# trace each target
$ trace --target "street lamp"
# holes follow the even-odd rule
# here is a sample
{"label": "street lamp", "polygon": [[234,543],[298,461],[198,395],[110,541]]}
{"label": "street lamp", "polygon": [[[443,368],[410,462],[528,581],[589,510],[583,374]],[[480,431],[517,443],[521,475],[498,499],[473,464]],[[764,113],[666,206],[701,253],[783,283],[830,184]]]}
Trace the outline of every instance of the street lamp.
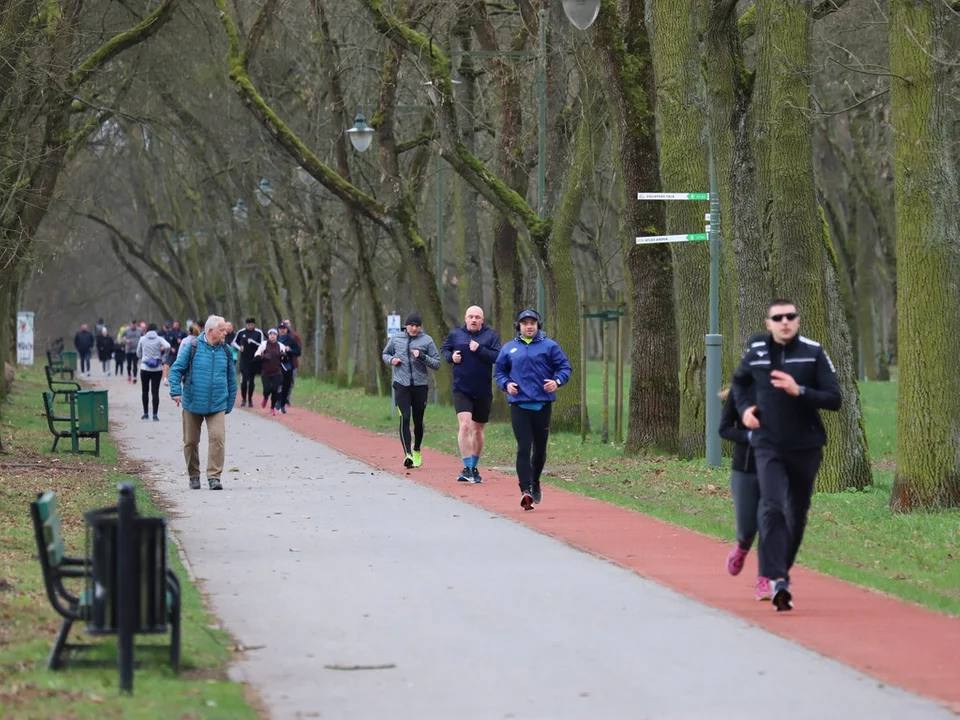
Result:
{"label": "street lamp", "polygon": [[358,112],[355,117],[355,125],[347,130],[348,136],[355,149],[359,152],[364,152],[369,148],[375,132],[373,128],[368,125],[362,112]]}
{"label": "street lamp", "polygon": [[239,199],[232,208],[232,215],[235,220],[241,223],[247,222],[248,216],[248,209],[243,199]]}
{"label": "street lamp", "polygon": [[[426,88],[428,96],[432,105],[437,106],[439,99],[438,91],[433,81],[427,81],[422,83],[422,86]],[[452,85],[456,85],[463,84],[461,80],[454,78],[451,81]]]}
{"label": "street lamp", "polygon": [[562,6],[567,17],[574,26],[581,30],[585,30],[589,28],[597,18],[600,7],[600,0],[562,0]]}
{"label": "street lamp", "polygon": [[274,191],[269,182],[266,178],[262,178],[254,193],[259,204],[264,207],[268,207],[272,202],[272,196]]}

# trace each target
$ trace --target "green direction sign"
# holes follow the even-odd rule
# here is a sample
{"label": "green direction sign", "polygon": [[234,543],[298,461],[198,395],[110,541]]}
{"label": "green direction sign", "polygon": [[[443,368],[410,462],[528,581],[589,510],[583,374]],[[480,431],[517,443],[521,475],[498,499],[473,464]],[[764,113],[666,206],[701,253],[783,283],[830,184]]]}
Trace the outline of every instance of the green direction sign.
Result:
{"label": "green direction sign", "polygon": [[709,200],[709,193],[638,193],[637,200],[683,200],[704,201]]}
{"label": "green direction sign", "polygon": [[650,244],[661,243],[684,242],[694,242],[705,241],[709,238],[707,233],[700,233],[696,234],[685,234],[658,236],[636,237],[636,244]]}

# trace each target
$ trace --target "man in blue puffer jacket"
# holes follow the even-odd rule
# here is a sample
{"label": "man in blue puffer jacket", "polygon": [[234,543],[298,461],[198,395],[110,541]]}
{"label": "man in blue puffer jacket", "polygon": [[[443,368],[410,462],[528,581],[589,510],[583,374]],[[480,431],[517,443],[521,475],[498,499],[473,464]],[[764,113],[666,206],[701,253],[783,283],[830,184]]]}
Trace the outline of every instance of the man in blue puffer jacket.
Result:
{"label": "man in blue puffer jacket", "polygon": [[498,387],[508,393],[513,429],[518,445],[516,465],[521,493],[521,508],[530,510],[543,499],[539,480],[545,464],[552,405],[556,398],[556,390],[569,381],[572,371],[569,361],[557,343],[541,331],[541,321],[538,313],[532,310],[524,310],[516,318],[517,337],[503,346],[495,365],[495,376]]}
{"label": "man in blue puffer jacket", "polygon": [[483,310],[478,306],[471,306],[466,311],[464,325],[451,331],[442,344],[441,353],[448,363],[453,364],[453,398],[459,426],[458,433],[458,443],[465,466],[456,479],[460,482],[481,483],[482,479],[478,467],[484,444],[484,426],[489,420],[492,404],[492,368],[499,354],[502,343],[497,332],[485,324]]}
{"label": "man in blue puffer jacket", "polygon": [[184,343],[169,374],[170,394],[178,406],[182,404],[184,452],[191,490],[201,488],[199,446],[202,423],[206,422],[208,435],[207,481],[211,490],[222,490],[221,477],[224,464],[225,444],[225,415],[230,413],[234,406],[237,388],[233,357],[224,341],[227,333],[227,324],[223,317],[212,315],[206,321],[203,333],[188,344]]}

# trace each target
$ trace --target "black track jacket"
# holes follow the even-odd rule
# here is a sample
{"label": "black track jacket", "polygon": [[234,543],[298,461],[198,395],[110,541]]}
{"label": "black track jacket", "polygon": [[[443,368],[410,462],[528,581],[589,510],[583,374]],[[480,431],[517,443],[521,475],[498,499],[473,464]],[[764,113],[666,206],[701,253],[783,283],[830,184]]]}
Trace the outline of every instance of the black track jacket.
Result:
{"label": "black track jacket", "polygon": [[[833,364],[820,344],[798,334],[786,346],[776,343],[770,335],[751,344],[734,375],[731,389],[739,416],[752,405],[756,403],[760,428],[752,433],[752,445],[787,451],[821,447],[827,443],[826,433],[819,415],[818,409],[839,410],[842,402],[841,392]],[[801,396],[794,397],[771,384],[770,373],[774,370],[782,371],[792,376],[801,388]],[[751,384],[755,390],[755,402],[749,390]]]}

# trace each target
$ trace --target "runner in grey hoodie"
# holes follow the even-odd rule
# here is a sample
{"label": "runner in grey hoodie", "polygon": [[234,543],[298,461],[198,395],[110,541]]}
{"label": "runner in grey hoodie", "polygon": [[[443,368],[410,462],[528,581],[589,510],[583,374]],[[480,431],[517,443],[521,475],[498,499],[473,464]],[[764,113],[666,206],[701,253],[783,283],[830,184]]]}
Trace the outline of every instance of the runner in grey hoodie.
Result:
{"label": "runner in grey hoodie", "polygon": [[164,353],[170,350],[171,344],[157,333],[157,326],[152,323],[147,328],[147,333],[139,339],[136,351],[136,356],[140,362],[140,374],[142,385],[143,420],[148,419],[148,394],[152,389],[153,411],[153,421],[159,421],[158,413],[159,403],[159,390],[163,372],[162,362]]}
{"label": "runner in grey hoodie", "polygon": [[[437,370],[441,363],[439,353],[433,339],[422,331],[422,321],[419,313],[413,312],[407,316],[405,331],[390,338],[382,353],[383,362],[392,365],[395,401],[400,414],[399,432],[404,452],[404,466],[408,468],[421,466],[421,446],[423,435],[423,420],[428,394],[428,369]],[[412,410],[414,425],[413,444],[411,448],[410,420]]]}

